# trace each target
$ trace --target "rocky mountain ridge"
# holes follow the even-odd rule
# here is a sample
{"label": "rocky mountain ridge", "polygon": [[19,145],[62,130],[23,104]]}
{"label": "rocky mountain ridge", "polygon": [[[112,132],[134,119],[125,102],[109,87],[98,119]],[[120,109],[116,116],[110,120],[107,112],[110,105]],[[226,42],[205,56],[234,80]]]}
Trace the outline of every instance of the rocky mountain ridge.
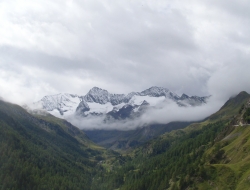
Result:
{"label": "rocky mountain ridge", "polygon": [[[100,115],[107,114],[117,119],[122,119],[129,117],[135,113],[140,112],[144,110],[148,107],[159,105],[167,101],[174,102],[180,106],[197,106],[201,105],[206,104],[207,100],[209,96],[204,97],[192,96],[191,97],[185,94],[180,97],[175,93],[166,88],[154,86],[141,92],[132,92],[126,95],[124,94],[113,94],[108,92],[107,90],[96,87],[93,87],[87,94],[82,96],[73,94],[63,93],[43,97],[40,101],[34,103],[28,106],[31,110],[40,109],[45,110],[57,117],[64,118],[70,115],[76,114],[81,116],[96,115]],[[116,113],[124,116],[120,117]],[[124,115],[124,111],[127,113]]]}

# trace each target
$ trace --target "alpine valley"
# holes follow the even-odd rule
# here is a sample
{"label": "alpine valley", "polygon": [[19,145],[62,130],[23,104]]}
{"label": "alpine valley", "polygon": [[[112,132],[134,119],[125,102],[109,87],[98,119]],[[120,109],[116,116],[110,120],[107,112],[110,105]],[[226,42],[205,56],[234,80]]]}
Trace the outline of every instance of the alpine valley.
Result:
{"label": "alpine valley", "polygon": [[[39,190],[52,189],[60,189],[67,190],[72,189],[105,190],[109,189],[130,190],[177,190],[187,189],[191,190],[204,189],[215,189],[226,190],[231,189],[242,190],[249,189],[250,185],[250,95],[244,91],[231,98],[216,112],[202,121],[183,124],[177,122],[172,125],[172,130],[165,132],[161,129],[162,133],[158,133],[155,137],[124,151],[117,152],[100,146],[91,141],[85,133],[67,121],[54,116],[48,112],[37,110],[28,112],[20,106],[0,100],[0,189],[25,190],[35,189]],[[91,105],[90,99],[86,100],[86,95],[82,100]],[[106,105],[111,100],[107,99],[102,105]],[[178,104],[183,101],[172,100]],[[76,97],[71,96],[70,102]],[[170,97],[166,94],[165,99]]]}

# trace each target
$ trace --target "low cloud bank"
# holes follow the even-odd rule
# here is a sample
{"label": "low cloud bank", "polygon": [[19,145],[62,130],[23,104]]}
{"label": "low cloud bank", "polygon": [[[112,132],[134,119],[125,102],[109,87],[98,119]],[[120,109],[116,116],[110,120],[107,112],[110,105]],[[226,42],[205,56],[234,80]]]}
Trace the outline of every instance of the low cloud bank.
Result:
{"label": "low cloud bank", "polygon": [[198,121],[203,119],[207,117],[215,112],[222,106],[222,102],[219,102],[215,101],[211,96],[211,99],[207,102],[209,103],[200,106],[192,107],[180,107],[174,103],[168,103],[166,104],[162,107],[149,109],[146,113],[142,115],[141,120],[145,121],[145,122],[150,124],[155,123],[162,123],[160,124],[168,123],[174,121]]}
{"label": "low cloud bank", "polygon": [[76,126],[81,129],[88,130],[100,129],[109,130],[131,130],[142,127],[147,126],[151,124],[166,124],[170,122],[177,121],[198,121],[203,119],[207,117],[215,112],[222,106],[222,102],[217,102],[211,97],[207,104],[201,106],[191,107],[179,107],[176,103],[172,102],[165,102],[164,104],[158,105],[154,107],[149,109],[143,114],[139,118],[120,120],[111,119],[109,120],[105,120],[105,116],[92,116],[84,117],[74,116],[70,116],[66,119]]}
{"label": "low cloud bank", "polygon": [[136,128],[144,126],[143,121],[139,118],[135,119],[131,119],[119,120],[111,119],[107,121],[105,121],[105,116],[90,116],[84,117],[74,116],[70,116],[67,118],[65,118],[69,121],[74,125],[81,129],[86,130],[93,130],[97,129],[110,130],[123,130],[123,131],[136,129]]}

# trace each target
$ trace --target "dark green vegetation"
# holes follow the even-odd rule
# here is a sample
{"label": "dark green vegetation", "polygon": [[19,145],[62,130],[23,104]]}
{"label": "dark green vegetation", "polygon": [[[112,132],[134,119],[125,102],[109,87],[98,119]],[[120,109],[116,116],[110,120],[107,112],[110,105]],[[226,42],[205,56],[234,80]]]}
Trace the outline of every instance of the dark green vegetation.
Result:
{"label": "dark green vegetation", "polygon": [[92,189],[119,189],[140,190],[181,189],[249,189],[250,185],[250,127],[247,119],[249,115],[249,101],[250,97],[247,93],[243,92],[237,96],[229,100],[220,110],[205,121],[201,123],[193,124],[183,130],[179,130],[164,134],[158,138],[148,142],[143,146],[136,149],[128,156],[119,158],[109,170],[104,170],[95,176]]}
{"label": "dark green vegetation", "polygon": [[[146,190],[177,189],[249,189],[250,185],[250,127],[249,123],[250,113],[250,95],[243,92],[230,100],[216,113],[202,122],[192,124],[185,128],[164,133],[158,137],[154,138],[139,146],[135,143],[134,148],[122,155],[99,147],[90,141],[83,132],[64,120],[58,119],[50,115],[31,115],[18,106],[0,101],[0,189],[77,189],[108,190],[116,189],[123,190]],[[141,133],[135,134],[130,143],[139,138]]]}
{"label": "dark green vegetation", "polygon": [[7,189],[29,190],[40,189],[90,189],[91,183],[91,177],[96,174],[96,166],[99,161],[105,154],[104,150],[99,148],[89,141],[83,132],[66,121],[58,119],[52,116],[41,116],[38,118],[29,114],[22,108],[16,105],[0,101],[0,189],[6,190]]}
{"label": "dark green vegetation", "polygon": [[[148,143],[143,147],[135,151],[135,154],[133,158],[121,167],[117,167],[115,171],[101,173],[96,179],[96,183],[102,183],[96,187],[104,187],[101,189],[115,189],[121,186],[121,189],[141,190],[146,189],[165,189],[170,187],[170,180],[175,183],[176,189],[184,189],[190,185],[194,184],[193,178],[198,178],[194,180],[205,180],[206,175],[205,170],[202,166],[205,162],[203,156],[205,151],[213,145],[209,143],[215,138],[217,133],[221,131],[224,125],[221,121],[217,123],[208,125],[201,130],[197,131],[193,131],[187,134],[178,135],[178,138],[174,137],[167,138],[163,137]],[[180,181],[177,184],[176,181]],[[108,180],[112,179],[112,181]]]}

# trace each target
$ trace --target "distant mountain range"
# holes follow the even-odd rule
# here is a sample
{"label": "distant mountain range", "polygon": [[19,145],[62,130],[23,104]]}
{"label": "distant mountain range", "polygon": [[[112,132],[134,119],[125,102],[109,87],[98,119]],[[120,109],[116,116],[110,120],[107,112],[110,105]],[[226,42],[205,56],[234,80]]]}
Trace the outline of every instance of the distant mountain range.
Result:
{"label": "distant mountain range", "polygon": [[93,87],[86,95],[75,95],[66,93],[62,93],[54,95],[49,95],[44,97],[39,101],[27,106],[32,110],[44,110],[57,117],[61,118],[65,118],[74,114],[80,116],[85,117],[90,115],[95,116],[105,115],[108,118],[120,119],[131,118],[141,115],[146,109],[150,107],[159,106],[165,102],[173,102],[180,106],[199,106],[207,103],[209,96],[202,97],[196,96],[190,96],[183,94],[180,96],[166,88],[158,87],[154,86],[141,92],[132,92],[126,95],[124,94],[114,94],[110,93],[106,90],[97,87]]}

